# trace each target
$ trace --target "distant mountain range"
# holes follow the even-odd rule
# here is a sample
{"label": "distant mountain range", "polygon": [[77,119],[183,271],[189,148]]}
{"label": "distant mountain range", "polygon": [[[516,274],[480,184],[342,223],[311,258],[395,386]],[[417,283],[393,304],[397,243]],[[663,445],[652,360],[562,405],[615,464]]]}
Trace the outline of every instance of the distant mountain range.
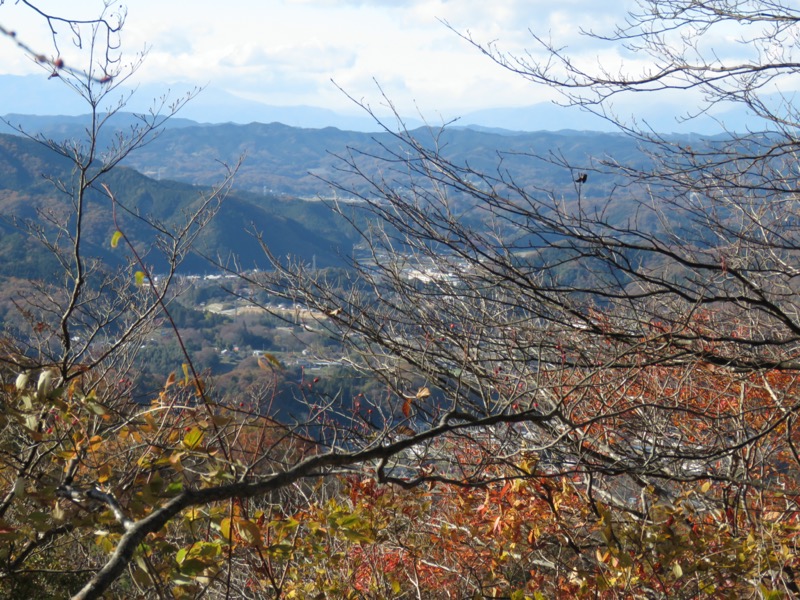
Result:
{"label": "distant mountain range", "polygon": [[[181,117],[170,120],[158,137],[132,154],[121,167],[112,171],[106,182],[131,210],[171,226],[196,206],[203,189],[220,182],[226,172],[221,163],[234,164],[243,157],[230,197],[199,240],[199,253],[226,261],[234,257],[243,268],[265,265],[263,251],[255,238],[242,232],[262,232],[274,255],[292,255],[319,266],[336,265],[352,253],[356,235],[320,198],[375,195],[374,184],[346,163],[355,159],[361,172],[392,185],[396,175],[402,178],[408,149],[392,131],[365,133],[330,128],[297,128],[280,123],[202,124]],[[614,206],[603,206],[608,219],[630,218],[634,190],[619,187],[613,175],[594,169],[603,158],[625,164],[643,166],[647,158],[635,141],[621,134],[583,131],[552,131],[520,132],[489,127],[451,127],[443,129],[421,127],[410,132],[423,147],[435,149],[454,164],[473,170],[476,186],[487,186],[480,173],[513,179],[514,184],[534,192],[573,200],[577,196],[576,175],[591,170],[589,181],[581,187],[580,197],[588,204],[614,198]],[[0,134],[0,216],[0,275],[30,276],[53,271],[37,245],[21,233],[20,222],[41,219],[36,210],[64,210],[63,199],[42,176],[68,181],[70,164],[40,144],[16,134]],[[7,115],[5,120],[32,135],[57,140],[82,140],[88,117]],[[105,261],[119,261],[121,252],[112,252],[108,243],[114,231],[108,199],[99,194],[92,197],[87,236],[92,254]],[[483,214],[468,195],[454,198],[454,206],[471,225],[480,227]],[[128,131],[137,118],[129,113],[117,113],[99,144],[112,143],[115,133]],[[128,224],[133,238],[152,245],[153,232],[134,219]],[[195,272],[210,268],[208,262],[197,255],[190,257],[184,268]],[[694,146],[700,135],[673,136],[674,141]],[[152,256],[153,266],[158,271],[158,257]]]}
{"label": "distant mountain range", "polygon": [[[282,123],[220,124],[202,124],[181,118],[171,119],[156,140],[132,154],[125,164],[154,179],[171,180],[204,186],[216,184],[225,174],[225,164],[232,165],[244,158],[234,182],[235,188],[263,196],[316,198],[332,196],[335,192],[329,181],[359,193],[368,193],[370,186],[363,178],[347,169],[343,157],[356,156],[367,172],[386,172],[381,160],[395,150],[403,155],[407,150],[392,132],[367,133],[341,130],[331,127],[320,129],[290,127]],[[572,185],[573,171],[555,163],[568,163],[576,169],[586,168],[597,158],[609,157],[621,162],[629,162],[641,156],[636,143],[628,137],[614,133],[563,131],[514,132],[502,129],[451,127],[444,130],[423,128],[410,132],[420,143],[439,146],[443,155],[459,164],[468,164],[478,172],[494,172],[500,159],[519,184],[558,189]],[[24,115],[6,115],[5,120],[31,134],[38,134],[58,141],[80,139],[84,136],[88,117],[44,117]],[[125,133],[137,119],[131,113],[119,113],[100,144],[110,144],[116,132]],[[608,193],[614,182],[597,177],[586,191],[587,195],[600,196]],[[13,128],[6,126],[0,132],[15,133]]]}
{"label": "distant mountain range", "polygon": [[[310,106],[274,106],[240,97],[218,88],[211,83],[181,110],[180,117],[200,123],[230,123],[247,124],[253,122],[268,123],[277,122],[294,127],[313,128],[335,127],[343,130],[367,132],[379,131],[381,127],[368,115],[356,106],[348,114]],[[606,120],[576,108],[565,108],[549,102],[523,107],[499,107],[463,113],[447,110],[426,115],[427,124],[435,127],[452,122],[457,125],[496,128],[512,131],[570,130],[615,131],[614,127]],[[0,75],[0,88],[3,92],[0,102],[0,114],[17,114],[73,116],[86,112],[85,102],[75,93],[54,79],[36,75],[22,76]],[[662,133],[691,133],[715,134],[721,132],[720,121],[730,130],[745,131],[751,117],[743,110],[735,109],[702,116],[682,124],[665,115],[673,115],[676,107],[660,104],[655,96],[646,103],[637,103],[635,109],[640,124]],[[168,87],[152,84],[139,86],[128,100],[126,110],[144,113],[151,108],[154,101],[163,97],[179,98],[197,86],[184,82],[175,82]],[[405,127],[414,128],[424,125],[418,116],[404,116]],[[128,97],[133,90],[121,89],[118,95],[112,95],[111,102]],[[393,119],[388,120],[388,126],[394,127]]]}

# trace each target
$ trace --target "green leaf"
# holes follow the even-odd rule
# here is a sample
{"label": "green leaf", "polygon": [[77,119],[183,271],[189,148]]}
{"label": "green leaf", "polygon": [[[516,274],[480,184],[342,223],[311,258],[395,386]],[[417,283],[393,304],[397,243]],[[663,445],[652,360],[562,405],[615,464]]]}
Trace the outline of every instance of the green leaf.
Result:
{"label": "green leaf", "polygon": [[122,237],[123,236],[122,232],[117,230],[112,236],[111,241],[111,247],[113,248],[117,248],[119,241]]}
{"label": "green leaf", "polygon": [[181,565],[180,568],[181,573],[190,576],[196,576],[214,564],[212,561],[207,561],[195,558],[186,559]]}
{"label": "green leaf", "polygon": [[107,409],[99,403],[93,402],[87,402],[86,407],[89,411],[98,416],[103,416],[109,414]]}
{"label": "green leaf", "polygon": [[371,543],[374,541],[372,537],[365,533],[349,528],[343,528],[340,530],[345,539],[351,542],[358,543],[362,542],[367,543]]}
{"label": "green leaf", "polygon": [[292,545],[287,543],[277,543],[279,544],[274,544],[268,547],[267,551],[270,555],[278,557],[287,557],[291,556],[293,549],[294,549]]}
{"label": "green leaf", "polygon": [[51,526],[51,520],[49,514],[41,511],[33,511],[28,516],[28,520],[36,530],[40,532],[44,532],[48,530]]}
{"label": "green leaf", "polygon": [[358,525],[363,525],[363,519],[358,515],[347,515],[338,520],[337,525],[341,527],[351,528]]}
{"label": "green leaf", "polygon": [[775,590],[770,590],[764,585],[762,584],[758,586],[765,600],[780,600],[784,597],[781,591]]}
{"label": "green leaf", "polygon": [[165,491],[167,495],[176,495],[180,493],[183,489],[183,484],[179,481],[169,483]]}
{"label": "green leaf", "polygon": [[135,285],[138,286],[142,286],[144,282],[145,275],[144,272],[140,271],[136,271],[135,274]]}
{"label": "green leaf", "polygon": [[190,557],[213,558],[217,557],[222,552],[221,545],[217,542],[197,542],[190,548]]}
{"label": "green leaf", "polygon": [[15,481],[14,485],[12,489],[14,496],[18,498],[24,497],[26,494],[25,490],[26,484],[26,480],[22,477],[17,477]]}

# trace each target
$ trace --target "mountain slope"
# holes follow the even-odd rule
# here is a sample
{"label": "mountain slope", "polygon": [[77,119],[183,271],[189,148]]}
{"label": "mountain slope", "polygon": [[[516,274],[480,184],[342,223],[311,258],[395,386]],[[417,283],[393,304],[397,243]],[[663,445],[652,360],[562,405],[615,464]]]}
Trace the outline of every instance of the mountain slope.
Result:
{"label": "mountain slope", "polygon": [[[339,264],[339,255],[349,255],[353,242],[342,220],[333,219],[330,209],[322,203],[294,201],[289,211],[285,202],[270,196],[255,196],[239,192],[230,194],[198,240],[198,249],[205,254],[227,260],[233,257],[243,266],[264,266],[266,262],[257,239],[243,232],[250,230],[262,232],[275,253],[280,256],[291,254],[309,262],[314,258],[319,266]],[[47,277],[53,274],[54,263],[42,245],[29,235],[31,225],[41,228],[53,240],[58,226],[48,223],[44,215],[52,215],[56,223],[73,224],[70,198],[58,192],[51,181],[69,182],[72,178],[71,163],[41,145],[19,136],[0,135],[0,246],[0,274],[27,277]],[[131,211],[163,224],[168,228],[176,227],[199,206],[204,188],[184,183],[149,178],[130,168],[119,167],[103,179],[119,200]],[[115,228],[109,199],[97,191],[89,195],[85,221],[85,250],[87,255],[111,264],[125,259],[124,251],[110,249],[109,241]],[[153,247],[157,234],[142,220],[121,212],[120,227],[145,250]],[[197,272],[214,268],[197,253],[189,256],[183,266],[184,270]],[[156,271],[166,266],[154,251],[146,259]]]}

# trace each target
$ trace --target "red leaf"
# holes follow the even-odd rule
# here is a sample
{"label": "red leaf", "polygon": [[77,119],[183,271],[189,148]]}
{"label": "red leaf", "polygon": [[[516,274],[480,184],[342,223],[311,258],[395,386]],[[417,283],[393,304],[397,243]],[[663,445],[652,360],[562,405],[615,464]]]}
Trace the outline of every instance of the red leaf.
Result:
{"label": "red leaf", "polygon": [[411,399],[407,398],[403,404],[402,407],[402,411],[406,418],[410,417],[411,409]]}

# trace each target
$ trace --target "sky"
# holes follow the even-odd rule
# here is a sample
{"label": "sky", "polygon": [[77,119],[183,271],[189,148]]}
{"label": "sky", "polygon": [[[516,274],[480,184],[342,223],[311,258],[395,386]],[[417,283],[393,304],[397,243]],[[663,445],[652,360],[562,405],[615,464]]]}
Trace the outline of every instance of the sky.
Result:
{"label": "sky", "polygon": [[[136,75],[136,83],[181,84],[199,85],[274,105],[310,105],[345,111],[354,107],[345,94],[379,104],[382,93],[404,111],[472,110],[500,106],[525,106],[553,98],[554,94],[498,67],[443,23],[482,42],[494,41],[507,52],[520,53],[534,46],[528,28],[585,52],[587,44],[576,35],[581,27],[611,27],[615,19],[624,16],[624,0],[600,3],[590,0],[507,0],[492,2],[481,0],[272,0],[260,2],[244,0],[129,0],[122,44],[129,55],[148,47],[146,60]],[[33,48],[49,53],[46,23],[26,7],[8,0],[0,6],[0,25],[17,32],[19,38]],[[34,74],[42,71],[8,39],[0,39],[0,74]],[[94,17],[102,6],[101,0],[39,1],[37,5],[58,15],[82,18]]]}
{"label": "sky", "polygon": [[[390,101],[401,114],[448,119],[476,110],[503,107],[524,107],[558,98],[556,92],[500,68],[457,34],[468,35],[480,43],[493,43],[509,55],[541,57],[530,32],[552,40],[555,45],[565,48],[578,65],[615,70],[623,61],[634,66],[646,64],[646,57],[603,45],[580,34],[582,29],[609,34],[635,4],[635,0],[496,0],[156,0],[129,0],[121,44],[129,60],[146,48],[146,58],[131,81],[148,91],[168,88],[175,94],[202,85],[208,99],[220,93],[275,106],[314,106],[342,112],[357,112],[353,98],[380,111]],[[0,26],[16,31],[18,39],[40,52],[52,52],[47,22],[16,0],[0,0]],[[0,75],[43,74],[41,69],[9,39],[0,36]],[[83,19],[95,17],[103,7],[103,0],[38,0],[35,5],[58,16]],[[69,31],[61,31],[59,35],[68,65],[86,62],[69,49]],[[676,101],[681,111],[687,108],[687,94]],[[623,110],[641,108],[639,99]],[[0,114],[7,113],[0,100]],[[237,120],[233,114],[221,119]]]}

